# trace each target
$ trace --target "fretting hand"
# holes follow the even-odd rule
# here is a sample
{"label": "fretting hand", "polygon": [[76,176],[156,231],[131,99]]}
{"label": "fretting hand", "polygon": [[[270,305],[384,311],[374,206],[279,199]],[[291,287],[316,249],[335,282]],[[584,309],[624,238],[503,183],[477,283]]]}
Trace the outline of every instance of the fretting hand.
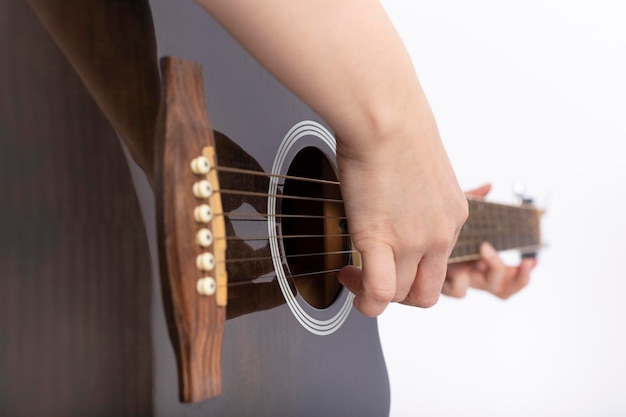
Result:
{"label": "fretting hand", "polygon": [[[494,248],[489,243],[485,242],[480,247],[481,260],[449,265],[445,282],[443,286],[442,293],[449,296],[460,298],[465,296],[469,288],[484,290],[500,298],[505,299],[520,291],[528,284],[531,271],[537,265],[537,260],[533,258],[523,259],[518,266],[509,266],[505,265]],[[486,185],[471,191],[467,194],[483,198],[490,190],[491,186]]]}

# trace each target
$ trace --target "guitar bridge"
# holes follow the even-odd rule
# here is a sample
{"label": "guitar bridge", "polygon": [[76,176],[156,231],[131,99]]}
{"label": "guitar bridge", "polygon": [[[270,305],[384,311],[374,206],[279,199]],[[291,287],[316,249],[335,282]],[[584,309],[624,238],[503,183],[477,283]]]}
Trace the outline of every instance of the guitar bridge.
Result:
{"label": "guitar bridge", "polygon": [[157,128],[157,157],[156,188],[160,267],[163,295],[170,335],[178,364],[180,400],[184,402],[195,402],[221,395],[221,353],[227,301],[227,278],[225,262],[226,242],[219,183],[216,169],[215,140],[205,107],[201,65],[168,57],[161,60],[162,78],[161,106]]}

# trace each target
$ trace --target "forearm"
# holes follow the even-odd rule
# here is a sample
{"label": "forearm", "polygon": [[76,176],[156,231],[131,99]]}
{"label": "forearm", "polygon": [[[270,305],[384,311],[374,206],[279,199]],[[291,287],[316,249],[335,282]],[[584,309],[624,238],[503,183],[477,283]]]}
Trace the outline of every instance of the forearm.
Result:
{"label": "forearm", "polygon": [[340,138],[349,145],[358,140],[361,148],[371,142],[372,147],[378,147],[380,141],[395,136],[396,130],[409,120],[415,121],[421,117],[423,124],[434,125],[430,109],[421,89],[407,51],[381,5],[375,0],[278,0],[244,1],[198,0],[255,58],[328,122]]}
{"label": "forearm", "polygon": [[126,145],[135,160],[152,182],[155,125],[159,102],[159,80],[156,53],[156,44],[148,0],[129,0],[112,2],[105,0],[29,0],[30,5],[41,22],[75,69],[93,98]]}
{"label": "forearm", "polygon": [[356,309],[369,316],[377,316],[392,300],[422,307],[432,306],[438,299],[445,276],[447,260],[459,230],[467,216],[467,201],[460,189],[438,134],[437,127],[410,60],[401,40],[377,0],[198,0],[263,65],[330,124],[337,137],[337,164],[353,246],[362,253],[362,270],[347,267],[340,271],[338,278],[355,296]]}

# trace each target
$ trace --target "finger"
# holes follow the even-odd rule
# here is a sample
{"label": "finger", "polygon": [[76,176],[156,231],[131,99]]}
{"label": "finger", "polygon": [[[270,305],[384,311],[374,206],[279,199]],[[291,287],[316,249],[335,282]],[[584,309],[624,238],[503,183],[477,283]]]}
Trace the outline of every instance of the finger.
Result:
{"label": "finger", "polygon": [[470,285],[470,265],[453,265],[448,268],[448,272],[442,288],[442,293],[445,295],[457,298],[464,298]]}
{"label": "finger", "polygon": [[361,289],[361,281],[362,283],[361,274],[361,270],[355,266],[349,265],[343,268],[338,272],[337,277],[340,283],[345,287],[352,293],[356,295]]}
{"label": "finger", "polygon": [[511,277],[506,280],[506,283],[501,290],[500,294],[497,294],[500,298],[507,299],[527,286],[530,280],[530,275],[532,270],[536,265],[536,259],[524,259],[517,268],[513,267],[509,268],[508,274]]}
{"label": "finger", "polygon": [[486,290],[496,295],[500,294],[505,277],[507,272],[507,268],[492,245],[486,242],[483,242],[480,247],[481,258],[484,260],[488,267],[486,275]]}
{"label": "finger", "polygon": [[447,267],[447,256],[443,255],[427,255],[422,258],[418,266],[416,278],[406,298],[402,303],[419,307],[428,308],[435,305],[439,299],[445,278]]}
{"label": "finger", "polygon": [[416,278],[418,266],[420,261],[421,256],[413,254],[408,254],[404,256],[398,256],[397,253],[395,258],[396,268],[396,292],[392,301],[396,302],[400,302],[406,299],[409,292]]}
{"label": "finger", "polygon": [[393,251],[390,246],[382,244],[370,247],[361,251],[363,268],[360,275],[361,279],[360,287],[355,294],[354,307],[363,314],[370,317],[375,317],[381,314],[392,300],[396,293],[396,269]]}
{"label": "finger", "polygon": [[490,184],[485,184],[477,188],[466,192],[467,195],[476,197],[483,198],[491,191],[492,185]]}

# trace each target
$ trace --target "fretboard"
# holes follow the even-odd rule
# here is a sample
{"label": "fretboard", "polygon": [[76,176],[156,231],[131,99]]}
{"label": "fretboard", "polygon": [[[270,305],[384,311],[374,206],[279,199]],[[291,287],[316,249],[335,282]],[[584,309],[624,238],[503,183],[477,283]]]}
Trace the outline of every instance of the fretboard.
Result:
{"label": "fretboard", "polygon": [[449,263],[478,259],[480,255],[480,244],[486,241],[493,245],[498,251],[517,249],[524,253],[533,252],[541,247],[540,224],[541,210],[529,205],[512,206],[469,199],[469,218],[460,233],[457,242],[449,259]]}

